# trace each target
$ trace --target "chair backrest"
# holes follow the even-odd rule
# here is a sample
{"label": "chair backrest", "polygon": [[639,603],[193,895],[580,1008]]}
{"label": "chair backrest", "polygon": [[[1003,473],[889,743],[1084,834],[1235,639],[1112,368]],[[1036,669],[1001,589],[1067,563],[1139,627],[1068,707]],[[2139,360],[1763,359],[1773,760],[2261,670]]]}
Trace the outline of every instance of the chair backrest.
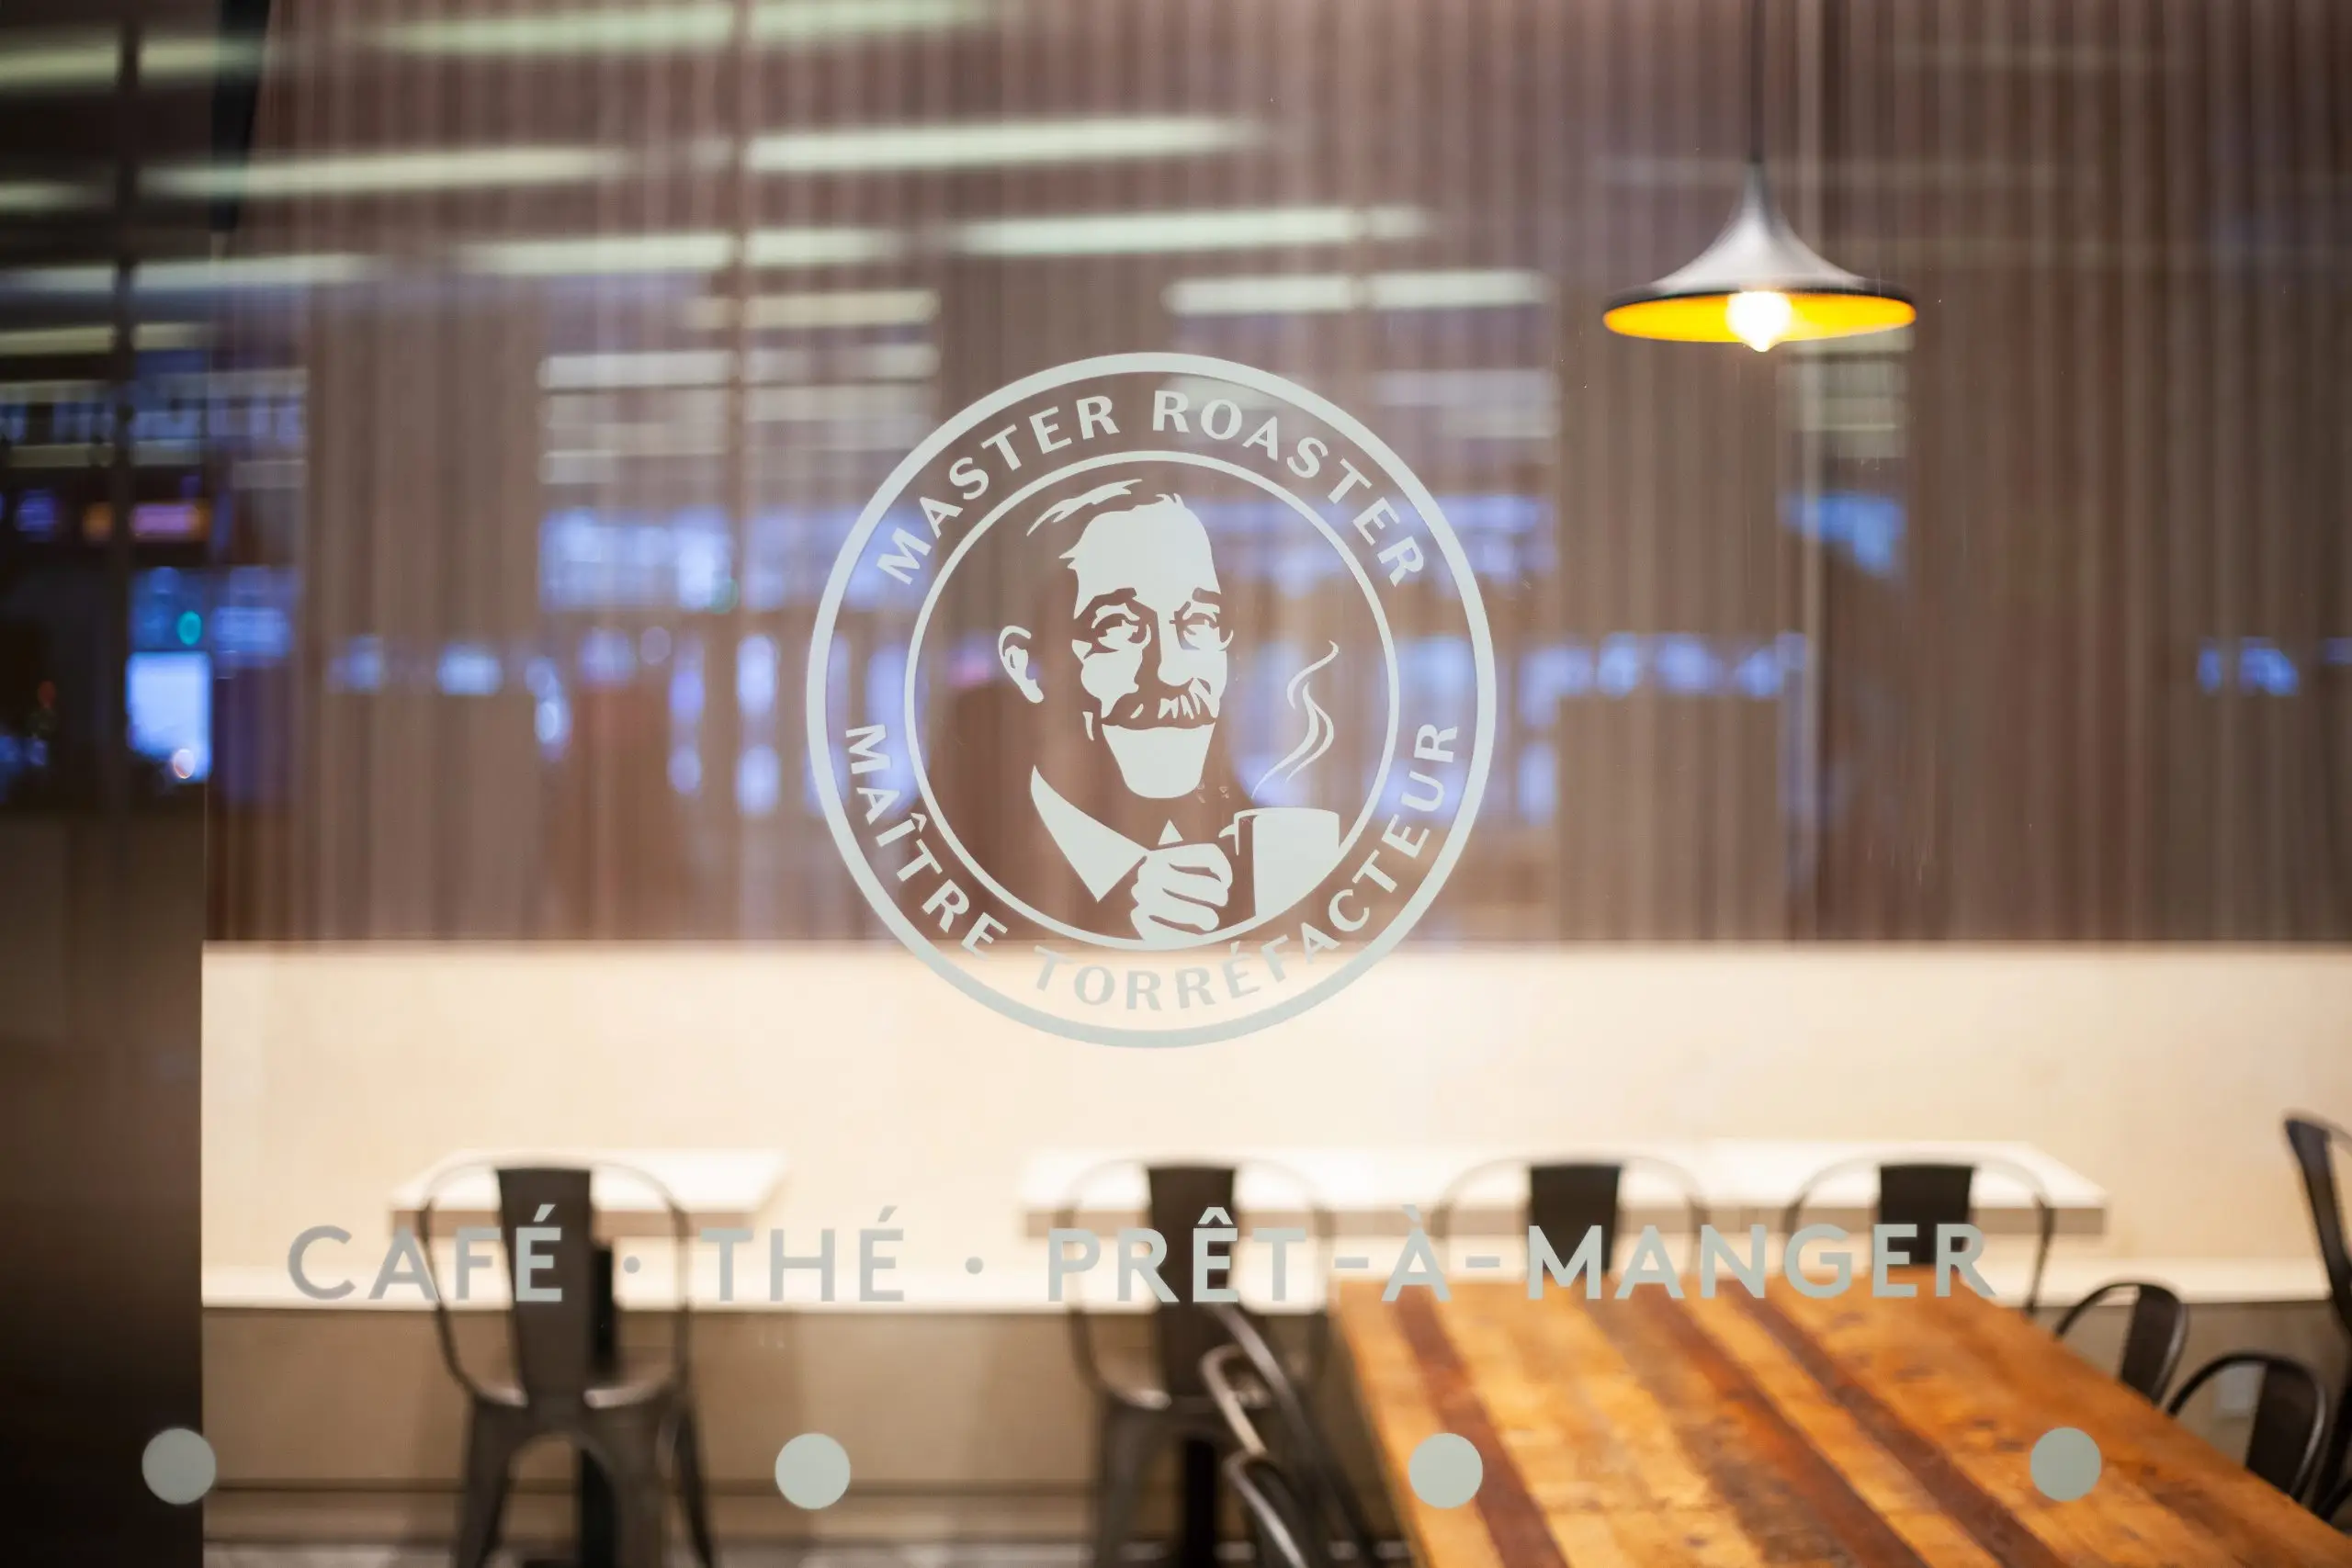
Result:
{"label": "chair backrest", "polygon": [[1430,1234],[1441,1243],[1451,1237],[1453,1212],[1471,1184],[1480,1178],[1504,1168],[1525,1168],[1528,1186],[1525,1224],[1543,1232],[1545,1239],[1563,1258],[1589,1234],[1597,1229],[1604,1272],[1612,1267],[1623,1223],[1622,1181],[1628,1168],[1658,1171],[1681,1189],[1693,1247],[1707,1216],[1706,1205],[1694,1179],[1676,1164],[1648,1156],[1632,1155],[1610,1160],[1541,1161],[1500,1160],[1483,1162],[1458,1174],[1433,1205]]}
{"label": "chair backrest", "polygon": [[1793,1235],[1814,1193],[1826,1179],[1850,1172],[1875,1168],[1880,1185],[1873,1211],[1878,1224],[1914,1226],[1920,1246],[1931,1247],[1939,1227],[1970,1224],[1974,1208],[1974,1181],[1979,1171],[1992,1171],[2018,1182],[2030,1195],[2036,1213],[2036,1248],[2023,1310],[2030,1316],[2038,1310],[2041,1287],[2055,1233],[2056,1211],[2043,1182],[2030,1168],[2005,1159],[1984,1159],[1966,1163],[1929,1160],[1892,1160],[1860,1156],[1834,1162],[1808,1176],[1782,1212],[1782,1234]]}
{"label": "chair backrest", "polygon": [[1547,1237],[1563,1238],[1556,1246],[1571,1246],[1595,1228],[1600,1232],[1600,1252],[1605,1269],[1613,1258],[1622,1216],[1620,1190],[1624,1168],[1618,1162],[1532,1163],[1528,1168],[1528,1224],[1542,1229]]}
{"label": "chair backrest", "polygon": [[[532,1287],[560,1292],[560,1301],[514,1301],[510,1311],[510,1336],[518,1382],[531,1399],[560,1400],[577,1397],[608,1371],[617,1337],[613,1310],[612,1253],[595,1243],[593,1182],[598,1170],[616,1175],[654,1195],[668,1212],[675,1266],[675,1295],[671,1340],[672,1379],[682,1386],[690,1375],[691,1300],[691,1229],[689,1217],[668,1189],[649,1172],[603,1159],[591,1165],[493,1167],[489,1161],[470,1160],[445,1166],[429,1180],[417,1211],[417,1232],[429,1274],[433,1269],[433,1221],[444,1188],[458,1175],[490,1169],[499,1190],[500,1232],[510,1280],[516,1279],[516,1231],[526,1226],[556,1230],[555,1239],[534,1238]],[[477,1399],[488,1392],[466,1368],[458,1352],[447,1301],[435,1274],[433,1292],[435,1328],[445,1364],[457,1382]]]}
{"label": "chair backrest", "polygon": [[[1367,1567],[1373,1562],[1374,1535],[1362,1504],[1307,1405],[1306,1394],[1251,1316],[1235,1304],[1219,1303],[1206,1308],[1230,1342],[1204,1358],[1203,1377],[1241,1446],[1272,1454],[1288,1463],[1295,1487],[1313,1521],[1321,1524],[1316,1538],[1318,1544],[1336,1532]],[[1274,1416],[1274,1441],[1268,1443],[1248,1421],[1232,1392],[1230,1370],[1220,1376],[1216,1369],[1238,1365],[1247,1369],[1264,1393]]]}
{"label": "chair backrest", "polygon": [[2352,1248],[2348,1248],[2344,1216],[2334,1169],[2334,1146],[2339,1143],[2352,1148],[2352,1134],[2333,1123],[2299,1112],[2285,1120],[2286,1135],[2302,1179],[2321,1255],[2328,1279],[2335,1310],[2346,1333],[2352,1336]]}
{"label": "chair backrest", "polygon": [[2260,1352],[2236,1352],[2212,1360],[2192,1374],[2165,1407],[2177,1416],[2207,1382],[2235,1367],[2259,1367],[2260,1379],[2244,1463],[2248,1470],[2293,1499],[2302,1499],[2316,1473],[2328,1415],[2328,1401],[2323,1386],[2308,1367],[2289,1358]]}
{"label": "chair backrest", "polygon": [[[1178,1300],[1161,1303],[1153,1315],[1158,1365],[1163,1389],[1179,1398],[1205,1393],[1200,1375],[1201,1359],[1227,1337],[1203,1303],[1193,1302],[1195,1280],[1193,1232],[1210,1209],[1221,1210],[1229,1219],[1235,1215],[1236,1170],[1232,1166],[1164,1165],[1147,1168],[1148,1224],[1167,1242],[1167,1255],[1159,1274]],[[1214,1282],[1229,1285],[1229,1278]]]}
{"label": "chair backrest", "polygon": [[2118,1380],[2154,1403],[2160,1401],[2177,1369],[2187,1341],[2188,1309],[2176,1292],[2162,1285],[2143,1281],[2118,1280],[2101,1285],[2074,1304],[2061,1318],[2054,1332],[2061,1340],[2099,1303],[2124,1292],[2134,1292],[2117,1370]]}
{"label": "chair backrest", "polygon": [[514,1301],[509,1319],[517,1381],[529,1399],[561,1402],[581,1397],[598,1380],[600,1328],[608,1345],[611,1326],[595,1321],[595,1303],[609,1299],[609,1288],[599,1291],[590,1171],[583,1168],[501,1168],[497,1172],[502,1232],[511,1280],[515,1274],[516,1230],[526,1227],[560,1229],[558,1240],[534,1248],[536,1258],[549,1260],[534,1269],[533,1285],[560,1291],[560,1301]]}
{"label": "chair backrest", "polygon": [[[1332,1217],[1302,1177],[1278,1163],[1252,1159],[1240,1166],[1199,1164],[1142,1165],[1147,1189],[1146,1223],[1163,1238],[1167,1250],[1158,1272],[1176,1301],[1159,1303],[1152,1314],[1154,1369],[1159,1380],[1158,1389],[1114,1388],[1097,1354],[1083,1295],[1074,1276],[1064,1296],[1074,1358],[1088,1386],[1131,1400],[1202,1396],[1201,1359],[1227,1338],[1205,1309],[1214,1303],[1193,1302],[1194,1270],[1193,1233],[1208,1210],[1222,1210],[1238,1232],[1243,1228],[1235,1191],[1242,1170],[1270,1172],[1295,1187],[1311,1215],[1311,1235],[1317,1255],[1310,1269],[1302,1270],[1294,1253],[1285,1274],[1285,1292],[1297,1292],[1302,1272],[1319,1286],[1335,1231]],[[1056,1230],[1075,1228],[1089,1191],[1102,1179],[1114,1172],[1134,1173],[1136,1162],[1114,1159],[1077,1177],[1053,1223]],[[1318,1318],[1308,1381],[1318,1377],[1328,1352],[1329,1322]],[[1211,1282],[1228,1289],[1234,1280],[1227,1269]],[[1238,1264],[1241,1250],[1237,1245],[1221,1250]]]}
{"label": "chair backrest", "polygon": [[1914,1226],[1921,1237],[1932,1237],[1939,1227],[1970,1224],[1976,1168],[1973,1165],[1939,1162],[1892,1162],[1881,1164],[1877,1213],[1880,1224]]}

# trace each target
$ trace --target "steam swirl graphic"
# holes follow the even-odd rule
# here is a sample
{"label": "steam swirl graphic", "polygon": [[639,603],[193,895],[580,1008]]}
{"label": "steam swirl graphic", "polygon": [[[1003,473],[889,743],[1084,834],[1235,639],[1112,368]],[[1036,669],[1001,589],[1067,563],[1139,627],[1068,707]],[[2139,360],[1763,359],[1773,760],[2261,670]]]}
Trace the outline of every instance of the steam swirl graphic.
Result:
{"label": "steam swirl graphic", "polygon": [[1295,675],[1286,688],[1287,705],[1305,713],[1307,731],[1296,748],[1262,775],[1252,790],[1253,795],[1272,780],[1291,781],[1328,752],[1336,733],[1331,720],[1316,701],[1308,682],[1311,676],[1335,660],[1339,650],[1335,642],[1329,644],[1327,653]]}

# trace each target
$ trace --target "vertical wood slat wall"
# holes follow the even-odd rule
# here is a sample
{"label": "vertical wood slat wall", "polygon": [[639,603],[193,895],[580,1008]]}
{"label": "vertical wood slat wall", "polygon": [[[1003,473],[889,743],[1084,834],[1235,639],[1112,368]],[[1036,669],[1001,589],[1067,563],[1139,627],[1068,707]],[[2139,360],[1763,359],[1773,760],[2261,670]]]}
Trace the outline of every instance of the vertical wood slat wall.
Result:
{"label": "vertical wood slat wall", "polygon": [[[1480,939],[2342,940],[2352,933],[2352,573],[2346,277],[2352,277],[2352,17],[2324,0],[1774,0],[1768,28],[1768,121],[1783,202],[1825,254],[1914,292],[1923,319],[1902,338],[1815,353],[1623,343],[1599,327],[1602,300],[1689,259],[1719,225],[1736,184],[1747,66],[1738,0],[973,0],[934,29],[787,48],[765,29],[776,0],[732,0],[725,46],[463,58],[384,51],[383,24],[545,15],[508,0],[285,0],[272,23],[285,65],[265,89],[258,157],[374,147],[596,145],[640,164],[587,186],[278,202],[253,214],[239,246],[398,257],[394,276],[230,319],[306,369],[311,445],[298,548],[304,636],[282,713],[303,782],[280,809],[222,813],[213,840],[222,936],[862,935],[875,930],[798,787],[808,596],[676,620],[706,674],[698,792],[667,788],[662,683],[594,694],[567,669],[571,745],[560,761],[528,755],[529,703],[337,692],[322,673],[355,636],[423,650],[459,637],[572,659],[580,627],[537,610],[532,577],[548,498],[517,477],[516,442],[554,443],[525,367],[538,355],[733,346],[797,352],[820,388],[875,348],[931,344],[925,420],[1031,370],[1091,353],[1170,346],[1250,361],[1322,389],[1379,428],[1445,498],[1527,497],[1539,525],[1480,537],[1506,723],[1483,819],[1427,930]],[[584,496],[610,513],[722,513],[738,579],[780,525],[793,572],[821,574],[831,543],[808,518],[857,506],[901,451],[813,440],[740,355],[696,456],[613,462]],[[1154,161],[861,175],[746,174],[738,154],[747,130],[1078,116],[1220,115],[1260,128],[1244,150]],[[1418,208],[1419,238],[1148,254],[983,259],[957,248],[957,226],[999,216],[1290,207]],[[901,252],[876,263],[555,281],[483,279],[451,262],[479,243],[838,227],[904,235]],[[1182,278],[1461,270],[1540,274],[1544,302],[1515,309],[1187,317],[1164,302]],[[752,327],[751,298],[888,288],[937,295],[928,323],[798,333]],[[756,730],[774,743],[784,782],[772,812],[739,808],[737,761]],[[762,637],[777,659],[774,711],[738,713],[738,660]],[[1414,399],[1506,370],[1532,373],[1464,403]],[[725,304],[731,333],[682,327],[693,297]],[[1670,675],[1677,637],[1712,661],[1690,691]],[[1777,689],[1748,695],[1736,673],[1778,662]]]}

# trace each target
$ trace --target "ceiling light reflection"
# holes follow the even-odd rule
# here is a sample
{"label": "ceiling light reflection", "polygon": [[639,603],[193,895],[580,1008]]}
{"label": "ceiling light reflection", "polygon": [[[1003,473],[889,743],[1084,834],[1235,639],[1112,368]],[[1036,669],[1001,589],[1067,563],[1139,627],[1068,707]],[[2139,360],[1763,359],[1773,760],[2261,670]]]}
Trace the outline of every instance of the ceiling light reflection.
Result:
{"label": "ceiling light reflection", "polygon": [[[403,52],[458,56],[666,53],[718,50],[732,44],[737,31],[736,6],[726,0],[690,0],[686,3],[617,9],[584,8],[403,23],[386,27],[378,36],[381,46]],[[753,41],[769,46],[803,47],[976,27],[993,19],[996,7],[986,0],[765,0],[752,8],[748,28]]]}
{"label": "ceiling light reflection", "polygon": [[763,173],[830,173],[935,170],[1136,159],[1230,151],[1256,142],[1259,128],[1248,121],[1209,117],[1139,116],[1019,121],[977,121],[788,131],[758,137],[747,151],[750,167]]}
{"label": "ceiling light reflection", "polygon": [[[936,291],[925,288],[824,291],[754,295],[749,302],[749,326],[753,329],[770,329],[921,325],[935,318],[940,304]],[[734,299],[721,297],[695,299],[685,307],[686,325],[697,330],[711,331],[732,328],[737,315]]]}
{"label": "ceiling light reflection", "polygon": [[[141,294],[201,293],[303,288],[355,281],[371,275],[378,266],[373,257],[347,254],[313,254],[150,262],[141,265],[135,271],[135,291]],[[88,295],[111,293],[115,270],[103,263],[0,271],[0,294]]]}
{"label": "ceiling light reflection", "polygon": [[444,151],[350,153],[257,160],[246,164],[199,164],[156,168],[142,175],[142,184],[163,193],[191,197],[287,198],[323,195],[379,194],[579,183],[617,174],[628,163],[620,153],[589,147],[492,147]]}
{"label": "ceiling light reflection", "polygon": [[[476,271],[512,276],[589,276],[617,274],[715,272],[732,265],[736,250],[734,237],[721,231],[622,235],[601,235],[487,243],[467,248],[467,265]],[[822,266],[878,261],[897,253],[900,238],[894,231],[865,228],[781,228],[754,231],[747,247],[748,265],[758,267]]]}
{"label": "ceiling light reflection", "polygon": [[[14,35],[0,50],[0,95],[40,92],[110,85],[117,81],[120,63],[120,35],[113,29],[86,28]],[[257,39],[164,32],[147,34],[141,41],[138,64],[142,84],[170,84],[216,77],[254,75],[263,64],[264,50]]]}
{"label": "ceiling light reflection", "polygon": [[1426,216],[1416,208],[1393,206],[1370,209],[1305,207],[1100,213],[989,220],[965,224],[956,234],[956,246],[968,254],[992,256],[1113,254],[1259,248],[1411,239],[1426,231]]}
{"label": "ceiling light reflection", "polygon": [[1387,273],[1359,276],[1343,274],[1295,274],[1182,279],[1170,286],[1164,297],[1169,310],[1179,315],[1205,315],[1337,312],[1363,309],[1399,310],[1521,307],[1542,303],[1547,297],[1545,278],[1539,272],[1511,270],[1457,270]]}
{"label": "ceiling light reflection", "polygon": [[95,187],[53,181],[25,180],[21,181],[0,181],[0,214],[26,215],[62,210],[96,204],[100,195]]}
{"label": "ceiling light reflection", "polygon": [[[0,331],[0,356],[27,356],[83,355],[110,352],[114,343],[114,329],[109,323]],[[209,341],[209,330],[201,324],[189,322],[148,322],[136,326],[133,344],[140,352],[200,347]]]}

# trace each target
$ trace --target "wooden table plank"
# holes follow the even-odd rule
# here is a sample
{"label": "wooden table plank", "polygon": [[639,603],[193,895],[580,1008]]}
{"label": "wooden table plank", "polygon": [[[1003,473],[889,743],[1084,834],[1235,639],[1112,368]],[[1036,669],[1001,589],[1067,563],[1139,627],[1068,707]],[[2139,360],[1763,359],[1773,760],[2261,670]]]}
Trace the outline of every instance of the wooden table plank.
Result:
{"label": "wooden table plank", "polygon": [[1594,1304],[1592,1314],[1641,1371],[1665,1415],[1729,1498],[1749,1533],[1806,1561],[1851,1562],[1859,1568],[1927,1568],[1924,1561],[1864,1502],[1846,1475],[1809,1443],[1739,1364],[1673,1299],[1655,1292]]}
{"label": "wooden table plank", "polygon": [[[2013,1491],[1989,1490],[1928,1433],[1952,1423],[1917,1424],[1891,1406],[1871,1385],[1830,1354],[1774,1300],[1743,1296],[1709,1304],[1744,1314],[1809,1377],[1812,1393],[1847,1413],[1871,1443],[1895,1461],[1962,1529],[1997,1562],[2021,1568],[2063,1568],[2064,1560],[2014,1510],[2023,1499]],[[1945,1369],[1946,1376],[1933,1386],[1940,1391],[1988,1377],[1991,1370],[1981,1368]],[[1933,1346],[1945,1342],[1914,1334],[1910,1342]]]}
{"label": "wooden table plank", "polygon": [[[1608,1568],[1614,1564],[1795,1568],[2352,1568],[2352,1544],[2016,1314],[1963,1292],[1948,1299],[1808,1298],[1778,1281],[1761,1302],[1732,1285],[1713,1300],[1676,1301],[1658,1286],[1598,1303],[1557,1289],[1531,1303],[1520,1282],[1455,1282],[1448,1303],[1417,1289],[1386,1304],[1373,1281],[1342,1284],[1334,1307],[1395,1501],[1423,1568]],[[1450,1429],[1473,1441],[1487,1468],[1479,1497],[1457,1510],[1430,1509],[1409,1493],[1406,1464],[1421,1439]],[[2059,1504],[2033,1486],[2029,1456],[2034,1441],[2054,1426],[2080,1427],[2101,1445],[2103,1475],[2088,1497]]]}
{"label": "wooden table plank", "polygon": [[1984,1568],[2003,1560],[1979,1543],[1963,1522],[1952,1517],[1914,1468],[1882,1446],[1870,1425],[1844,1404],[1820,1399],[1816,1373],[1751,1314],[1734,1307],[1728,1299],[1690,1303],[1690,1308],[1713,1337],[1747,1368],[1757,1382],[1806,1438],[1849,1477],[1855,1488],[1928,1562]]}
{"label": "wooden table plank", "polygon": [[[1675,1556],[1709,1568],[1747,1568],[1763,1561],[1754,1544],[1739,1532],[1727,1506],[1663,1426],[1639,1416],[1648,1398],[1636,1373],[1585,1314],[1551,1319],[1510,1309],[1510,1302],[1482,1295],[1470,1301],[1454,1331],[1466,1354],[1485,1363],[1486,1346],[1498,1339],[1510,1343],[1523,1371],[1516,1380],[1486,1379],[1480,1389],[1506,1422],[1525,1431],[1529,1451],[1521,1467],[1537,1498],[1579,1568],[1592,1561],[1624,1560],[1642,1564]],[[1609,1556],[1579,1550],[1579,1540],[1606,1540]]]}
{"label": "wooden table plank", "polygon": [[1565,1561],[1542,1509],[1536,1505],[1472,1382],[1471,1374],[1426,1298],[1397,1302],[1396,1317],[1427,1388],[1429,1407],[1447,1430],[1468,1439],[1479,1453],[1486,1479],[1476,1498],[1476,1506],[1502,1562],[1513,1568],[1565,1568]]}
{"label": "wooden table plank", "polygon": [[[2057,1424],[2079,1427],[2100,1443],[2105,1461],[2098,1497],[2113,1486],[2115,1501],[2101,1511],[2112,1533],[2104,1542],[2117,1562],[2330,1562],[2352,1561],[2343,1538],[2299,1508],[2279,1508],[2278,1493],[2112,1380],[2092,1374],[2064,1346],[1968,1296],[1950,1300],[1876,1303],[1882,1310],[1827,1312],[1827,1302],[1789,1306],[1792,1317],[1817,1319],[1816,1337],[1849,1365],[1876,1365],[1874,1382],[1898,1409],[1934,1402],[1940,1407],[1922,1418],[1939,1421],[1955,1434],[1950,1450],[1956,1464],[2012,1498],[2014,1506],[2040,1530],[2064,1516],[2071,1529],[2086,1528],[2079,1509],[2043,1498],[2032,1489],[2024,1457],[2039,1432]],[[1883,1308],[1919,1305],[1937,1328],[1924,1336]],[[2129,1443],[2109,1442],[2109,1433],[2130,1433]]]}
{"label": "wooden table plank", "polygon": [[[2078,1408],[2080,1361],[2027,1398],[2019,1399],[2012,1380],[2016,1365],[1978,1355],[1966,1337],[1966,1309],[1932,1300],[1876,1303],[1879,1311],[1857,1311],[1858,1303],[1840,1302],[1829,1312],[1793,1297],[1747,1309],[1761,1322],[1776,1314],[1783,1333],[1801,1332],[1814,1348],[1807,1359],[1829,1363],[1818,1375],[1832,1393],[1864,1403],[1890,1448],[1911,1454],[1925,1447],[1939,1495],[1966,1498],[1962,1507],[2004,1534],[2003,1513],[2030,1532],[2044,1561],[2106,1561],[2120,1524],[2165,1562],[2227,1562],[2200,1533],[2184,1528],[2120,1478],[2106,1427]],[[2033,1486],[2030,1472],[2030,1443],[2042,1432],[2064,1424],[2098,1433],[2107,1457],[2094,1510],[2051,1502]],[[2002,1330],[1997,1337],[2016,1356],[2018,1336]]]}
{"label": "wooden table plank", "polygon": [[[1413,1449],[1426,1437],[1447,1428],[1430,1402],[1423,1372],[1396,1314],[1383,1310],[1352,1325],[1342,1341],[1373,1429],[1390,1495],[1410,1496],[1406,1466]],[[1457,1568],[1504,1568],[1503,1562],[1476,1511],[1466,1508],[1441,1510],[1424,1508],[1404,1518],[1420,1563]]]}

